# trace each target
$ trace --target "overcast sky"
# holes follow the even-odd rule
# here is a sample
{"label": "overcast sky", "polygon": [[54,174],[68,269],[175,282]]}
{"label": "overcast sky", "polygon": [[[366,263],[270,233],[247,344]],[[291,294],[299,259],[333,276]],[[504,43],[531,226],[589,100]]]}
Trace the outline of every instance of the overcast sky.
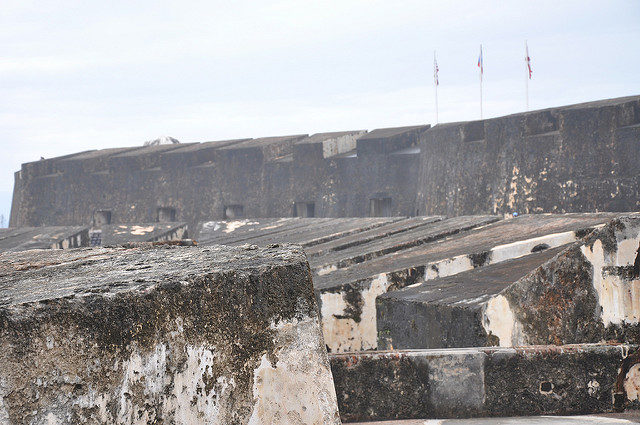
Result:
{"label": "overcast sky", "polygon": [[640,93],[640,1],[620,1],[387,1],[365,0],[314,1],[87,1],[3,0],[0,9],[0,198],[0,213],[8,219],[14,172],[25,162],[91,149],[140,145],[145,141],[165,134],[186,142],[434,123],[433,53],[436,49],[440,71],[440,122],[479,119],[479,87],[477,61],[480,42],[484,49],[484,117],[492,117],[525,110],[525,84],[524,41],[528,41],[533,70],[529,105],[533,109]]}

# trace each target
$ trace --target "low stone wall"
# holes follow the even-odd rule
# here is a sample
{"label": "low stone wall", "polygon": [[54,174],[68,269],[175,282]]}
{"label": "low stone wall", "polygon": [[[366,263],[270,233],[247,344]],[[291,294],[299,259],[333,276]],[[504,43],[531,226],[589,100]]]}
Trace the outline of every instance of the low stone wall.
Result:
{"label": "low stone wall", "polygon": [[79,423],[276,424],[340,424],[333,383],[318,318],[309,268],[303,252],[291,247],[206,247],[152,246],[146,245],[127,247],[9,253],[0,254],[0,423]]}
{"label": "low stone wall", "polygon": [[342,421],[443,418],[486,416],[512,416],[609,412],[627,407],[637,408],[640,385],[640,356],[635,345],[590,345],[538,346],[518,348],[475,348],[440,350],[419,350],[331,354],[330,358]]}

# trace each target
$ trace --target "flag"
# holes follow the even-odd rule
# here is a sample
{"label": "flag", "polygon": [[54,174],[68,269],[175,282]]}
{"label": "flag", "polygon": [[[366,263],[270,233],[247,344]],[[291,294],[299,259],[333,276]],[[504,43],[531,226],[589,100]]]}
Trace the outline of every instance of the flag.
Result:
{"label": "flag", "polygon": [[525,42],[525,46],[526,54],[525,59],[528,71],[529,79],[533,78],[532,77],[532,71],[531,64],[531,60],[529,55],[527,42]]}
{"label": "flag", "polygon": [[483,72],[483,60],[482,49],[482,45],[480,45],[480,52],[477,65],[480,69],[480,73],[482,76]]}
{"label": "flag", "polygon": [[434,83],[437,87],[439,84],[439,79],[438,74],[439,70],[435,54],[435,51],[434,54]]}

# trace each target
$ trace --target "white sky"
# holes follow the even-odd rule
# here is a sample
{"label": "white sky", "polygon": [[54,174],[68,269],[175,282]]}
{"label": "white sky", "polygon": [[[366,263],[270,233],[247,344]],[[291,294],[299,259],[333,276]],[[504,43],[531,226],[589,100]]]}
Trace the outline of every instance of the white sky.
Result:
{"label": "white sky", "polygon": [[479,119],[479,96],[477,59],[480,42],[484,49],[484,117],[520,112],[525,109],[524,39],[528,40],[534,75],[530,85],[530,106],[534,109],[612,97],[640,94],[640,1],[401,1],[351,0],[329,1],[53,1],[3,0],[0,9],[0,150],[0,213],[8,219],[14,171],[24,162],[90,149],[139,145],[152,138],[167,134],[185,142],[399,126],[434,122],[433,53],[436,49],[440,71],[440,122]]}

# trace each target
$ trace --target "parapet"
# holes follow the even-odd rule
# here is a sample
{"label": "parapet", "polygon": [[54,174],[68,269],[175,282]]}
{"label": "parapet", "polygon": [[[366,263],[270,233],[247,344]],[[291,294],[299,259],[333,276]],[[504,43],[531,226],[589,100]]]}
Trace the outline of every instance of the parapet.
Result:
{"label": "parapet", "polygon": [[335,392],[320,328],[307,262],[302,251],[291,247],[190,247],[137,245],[132,247],[0,253],[0,421],[15,423],[143,423],[162,422],[200,424],[211,423],[279,424],[281,416],[298,418],[300,423],[339,424]]}
{"label": "parapet", "polygon": [[421,135],[431,127],[430,125],[413,126],[377,129],[372,131],[359,138],[357,144],[357,150],[359,155],[376,154],[387,154],[404,149],[417,146]]}

